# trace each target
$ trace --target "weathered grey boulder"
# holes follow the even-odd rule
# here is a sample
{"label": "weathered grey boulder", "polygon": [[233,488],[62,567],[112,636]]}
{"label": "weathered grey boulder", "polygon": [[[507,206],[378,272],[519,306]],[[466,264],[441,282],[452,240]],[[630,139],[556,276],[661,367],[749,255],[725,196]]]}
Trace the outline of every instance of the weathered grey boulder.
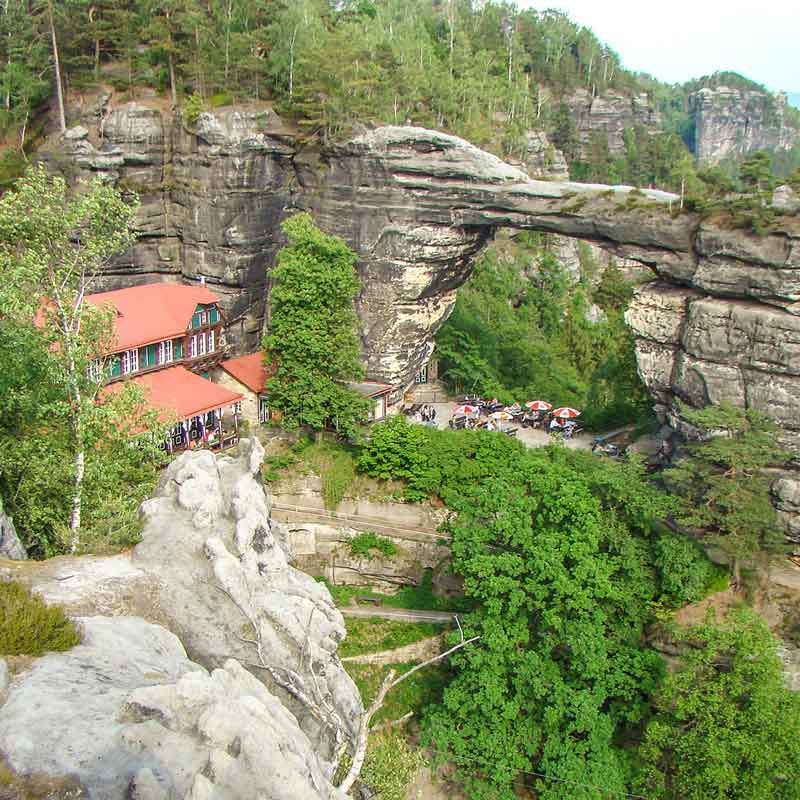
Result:
{"label": "weathered grey boulder", "polygon": [[15,560],[23,560],[27,559],[27,552],[18,537],[12,519],[3,511],[2,499],[0,499],[0,558]]}
{"label": "weathered grey boulder", "polygon": [[[134,689],[155,684],[175,687],[136,694],[140,726],[126,731],[118,764],[109,754],[110,771],[118,772],[129,748],[140,755],[124,773],[133,797],[161,797],[146,787],[164,776],[150,764],[161,759],[161,746],[175,749],[187,772],[169,773],[176,786],[190,786],[192,794],[168,793],[164,797],[230,799],[237,797],[316,798],[337,797],[330,784],[342,748],[354,738],[363,707],[355,686],[344,670],[335,649],[344,636],[343,620],[323,585],[288,565],[285,531],[270,519],[268,500],[258,478],[264,450],[257,441],[244,440],[235,455],[215,457],[207,451],[185,452],[169,466],[155,495],[142,506],[145,522],[142,541],[132,552],[112,557],[60,558],[18,569],[10,562],[0,565],[0,576],[14,576],[50,602],[58,602],[74,615],[114,617],[113,622],[89,622],[90,634],[83,647],[36,663],[55,666],[36,673],[35,691],[45,692],[56,674],[85,675],[62,700],[78,715],[85,694],[99,693],[93,725],[103,734],[109,703],[127,703]],[[0,749],[5,751],[16,734],[14,769],[28,770],[33,758],[26,749],[22,708],[30,706],[31,693],[11,706],[20,677],[13,680],[8,702],[0,710]],[[62,737],[66,743],[45,763],[54,775],[82,757],[54,718],[52,738]],[[238,765],[230,766],[222,754],[209,771],[209,741],[216,749],[215,729],[230,731]],[[191,716],[183,693],[194,687],[210,705],[204,713]],[[88,759],[93,781],[108,780],[111,794],[95,794],[104,799],[123,798],[115,778],[102,776]],[[121,636],[136,638],[145,629],[149,638],[139,650],[109,638],[119,624]],[[116,658],[130,662],[130,667],[115,685]],[[230,681],[228,711],[214,699]],[[211,684],[195,675],[181,681],[186,672],[211,671]],[[248,781],[264,793],[240,793]],[[246,730],[240,734],[229,717],[238,717]],[[211,791],[204,780],[228,788]],[[199,759],[203,778],[192,772]],[[238,664],[248,669],[254,678],[244,677]],[[152,669],[141,667],[151,653]],[[91,687],[109,685],[108,693]]]}
{"label": "weathered grey boulder", "polygon": [[110,800],[135,797],[140,800],[197,799],[230,800],[258,799],[295,800],[340,798],[332,787],[311,744],[287,709],[252,675],[232,658],[211,673],[189,660],[178,638],[163,628],[133,617],[83,617],[83,643],[68,652],[44,656],[14,678],[0,713],[0,747],[11,767],[20,774],[69,775],[77,778],[91,799]]}

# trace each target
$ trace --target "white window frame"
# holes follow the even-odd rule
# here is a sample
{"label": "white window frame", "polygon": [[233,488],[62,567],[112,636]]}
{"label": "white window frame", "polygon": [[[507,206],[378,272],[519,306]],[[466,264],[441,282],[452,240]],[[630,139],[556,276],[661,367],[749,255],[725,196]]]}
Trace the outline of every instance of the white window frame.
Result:
{"label": "white window frame", "polygon": [[237,401],[231,405],[232,413],[235,415],[241,415],[242,405],[241,401]]}
{"label": "white window frame", "polygon": [[88,377],[95,382],[99,383],[102,377],[102,370],[103,364],[101,358],[96,358],[89,361],[87,368]]}
{"label": "white window frame", "polygon": [[139,370],[139,366],[138,349],[133,349],[131,350],[123,351],[121,359],[121,374],[124,375],[130,374]]}
{"label": "white window frame", "polygon": [[271,420],[271,414],[266,397],[260,396],[258,397],[259,417],[259,423],[264,424]]}
{"label": "white window frame", "polygon": [[173,362],[173,344],[172,340],[165,340],[159,343],[157,358],[157,363],[160,365]]}
{"label": "white window frame", "polygon": [[210,330],[207,335],[207,343],[208,341],[207,350],[210,353],[214,352],[215,348],[215,334],[214,330]]}
{"label": "white window frame", "polygon": [[415,377],[415,384],[428,384],[428,365],[426,364],[419,370]]}
{"label": "white window frame", "polygon": [[197,335],[192,335],[189,339],[189,359],[197,357]]}
{"label": "white window frame", "polygon": [[198,344],[199,346],[198,351],[198,355],[206,355],[206,338],[205,333],[199,333],[198,336]]}

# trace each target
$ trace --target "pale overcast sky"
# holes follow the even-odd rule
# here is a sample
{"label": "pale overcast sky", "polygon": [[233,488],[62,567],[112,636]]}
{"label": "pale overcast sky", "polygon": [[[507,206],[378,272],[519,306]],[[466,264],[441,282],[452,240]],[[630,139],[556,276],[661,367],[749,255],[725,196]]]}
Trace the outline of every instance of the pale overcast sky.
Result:
{"label": "pale overcast sky", "polygon": [[740,0],[556,0],[549,3],[538,0],[518,0],[518,6],[538,9],[557,8],[568,13],[573,20],[592,29],[600,40],[610,45],[621,57],[626,68],[647,72],[666,82],[680,82],[721,70],[733,70],[773,89],[800,93],[800,0],[763,0],[759,3]]}

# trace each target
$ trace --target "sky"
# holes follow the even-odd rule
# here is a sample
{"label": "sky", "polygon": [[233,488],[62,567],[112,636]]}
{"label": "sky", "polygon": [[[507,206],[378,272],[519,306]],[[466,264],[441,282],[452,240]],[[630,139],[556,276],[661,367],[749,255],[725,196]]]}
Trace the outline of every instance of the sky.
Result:
{"label": "sky", "polygon": [[613,48],[620,56],[626,69],[647,72],[664,82],[675,83],[724,70],[732,70],[763,84],[773,91],[800,92],[800,0],[762,0],[758,3],[740,0],[565,0],[518,0],[519,7],[557,8],[567,13],[576,22],[592,29],[599,39]]}

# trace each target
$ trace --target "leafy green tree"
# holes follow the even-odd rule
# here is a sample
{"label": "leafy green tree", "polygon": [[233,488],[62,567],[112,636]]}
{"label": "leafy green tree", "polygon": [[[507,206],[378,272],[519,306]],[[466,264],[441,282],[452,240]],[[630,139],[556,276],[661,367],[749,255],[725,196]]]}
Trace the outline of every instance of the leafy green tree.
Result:
{"label": "leafy green tree", "polygon": [[270,297],[272,311],[269,331],[263,341],[266,357],[277,364],[276,373],[267,383],[271,407],[281,412],[284,426],[293,427],[303,425],[319,431],[329,427],[346,436],[354,433],[356,426],[367,419],[369,403],[348,387],[346,383],[364,376],[359,356],[358,321],[352,304],[361,286],[355,271],[356,256],[340,238],[325,234],[316,227],[310,215],[302,213],[283,221],[282,227],[289,243],[279,251],[277,265],[270,274],[273,284]]}
{"label": "leafy green tree", "polygon": [[[646,540],[651,523],[666,507],[633,464],[624,475],[589,458],[576,460],[560,448],[525,453],[480,481],[464,482],[458,496],[451,494],[446,502],[457,514],[451,526],[454,570],[463,577],[465,594],[479,605],[462,622],[466,636],[481,635],[481,641],[451,658],[455,676],[445,691],[442,705],[431,710],[428,726],[430,741],[463,771],[471,798],[512,798],[514,782],[526,784],[541,798],[596,798],[599,786],[609,792],[624,792],[628,778],[625,758],[615,739],[629,725],[636,725],[647,712],[647,697],[660,672],[660,657],[641,648],[641,636],[657,586]],[[533,771],[543,777],[525,777]]]}
{"label": "leafy green tree", "polygon": [[800,696],[784,687],[781,663],[776,653],[777,642],[761,619],[746,610],[730,612],[722,624],[707,623],[678,633],[678,642],[684,647],[675,669],[667,676],[654,697],[657,712],[648,724],[638,754],[643,763],[640,781],[641,791],[654,800],[792,800],[800,795]]}
{"label": "leafy green tree", "polygon": [[[73,553],[82,547],[87,512],[91,523],[115,516],[114,501],[118,509],[125,506],[126,482],[135,474],[146,487],[145,474],[152,474],[157,440],[146,435],[158,429],[154,410],[147,410],[136,388],[102,396],[106,370],[104,354],[113,351],[111,315],[84,302],[105,262],[131,244],[130,224],[135,210],[110,186],[98,180],[72,196],[62,178],[49,178],[42,167],[31,171],[0,199],[0,268],[6,277],[0,286],[2,344],[0,360],[3,387],[0,420],[0,481],[8,508],[15,514],[27,544],[40,556],[54,553],[67,546]],[[141,447],[131,446],[132,435],[141,434]]]}
{"label": "leafy green tree", "polygon": [[776,427],[763,415],[752,409],[744,411],[725,404],[696,411],[684,410],[684,417],[701,431],[701,440],[687,445],[688,455],[663,473],[665,484],[681,499],[676,518],[679,523],[692,529],[724,550],[730,556],[733,579],[738,585],[742,561],[755,559],[781,548],[785,542],[770,497],[771,478],[764,469],[784,463],[789,456],[779,445],[776,438]]}

